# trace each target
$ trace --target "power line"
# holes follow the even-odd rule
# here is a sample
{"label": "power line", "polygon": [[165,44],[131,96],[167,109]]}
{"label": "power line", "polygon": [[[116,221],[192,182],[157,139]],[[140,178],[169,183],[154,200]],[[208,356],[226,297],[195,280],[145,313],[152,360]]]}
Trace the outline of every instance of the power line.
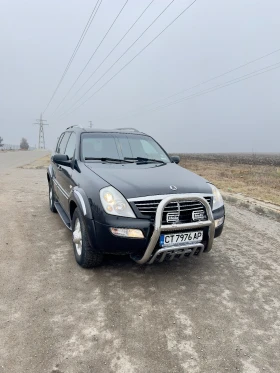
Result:
{"label": "power line", "polygon": [[[97,0],[97,1],[92,12],[84,29],[77,44],[67,65],[60,79],[58,84],[53,93],[46,107],[43,112],[43,114],[44,114],[46,110],[47,110],[55,95],[62,82],[70,67],[82,43],[92,23],[103,0]],[[101,1],[100,2],[96,11],[95,13],[95,10],[99,1]]]}
{"label": "power line", "polygon": [[[144,114],[160,110],[173,105],[181,102],[187,100],[198,97],[200,96],[217,90],[231,85],[250,78],[257,76],[275,69],[280,68],[280,62],[277,62],[277,63],[270,65],[239,77],[231,80],[222,84],[217,85],[213,87],[201,91],[193,94],[172,102],[156,107],[156,108],[145,111]],[[141,113],[137,114],[140,115]]]}
{"label": "power line", "polygon": [[160,109],[166,107],[179,103],[183,101],[203,95],[217,90],[239,82],[257,76],[275,69],[280,68],[280,62],[277,62],[277,63],[270,65],[239,77],[226,82],[222,84],[217,85],[211,88],[204,90],[201,91],[191,95],[172,102],[158,107],[150,111],[155,111]]}
{"label": "power line", "polygon": [[[114,63],[110,66],[100,78],[96,81],[74,104],[75,105],[95,86],[116,64],[133,46],[145,33],[157,20],[169,7],[175,0],[172,0],[164,9],[153,21],[140,35],[125,51]],[[86,82],[82,85],[84,86],[89,80],[93,74],[85,81]],[[73,98],[75,95],[72,97]]]}
{"label": "power line", "polygon": [[[155,37],[144,47],[116,73],[108,80],[96,91],[87,99],[74,109],[71,113],[83,105],[102,89],[123,70],[135,59],[148,47],[163,33],[181,16],[198,0],[195,0],[188,6],[171,22]],[[101,79],[107,72],[109,70],[107,70],[98,81],[93,84],[89,89],[73,106],[75,106]],[[60,115],[60,117],[63,116],[69,112],[72,108],[72,107]],[[169,5],[174,1],[175,0],[173,0]]]}
{"label": "power line", "polygon": [[[248,62],[238,66],[223,73],[211,78],[197,84],[188,88],[163,98],[155,101],[149,104],[144,105],[141,107],[137,109],[132,110],[131,113],[137,112],[140,110],[145,108],[156,104],[161,102],[162,101],[169,99],[183,93],[193,89],[210,82],[240,69],[251,64],[271,55],[276,53],[280,51],[280,48],[261,56]],[[120,117],[123,118],[123,117],[124,116]]]}
{"label": "power line", "polygon": [[112,53],[122,41],[131,30],[144,14],[155,0],[152,0],[140,15],[136,20],[130,27],[127,31],[119,41],[113,48],[109,53],[102,61],[89,77],[83,84],[75,93],[73,97],[81,90],[88,81],[103,64]]}
{"label": "power line", "polygon": [[[157,20],[169,7],[175,0],[172,0],[164,9],[154,20],[140,35],[125,51],[114,63],[110,66],[100,78],[96,81],[74,104],[75,105],[94,87],[118,62],[132,47],[144,34]],[[90,78],[90,77],[89,77],[85,83],[84,83],[85,85]]]}
{"label": "power line", "polygon": [[119,12],[102,39],[99,44],[94,51],[84,67],[81,72],[76,79],[61,101],[55,109],[53,113],[51,114],[54,114],[64,101],[75,85],[76,83],[84,72],[94,56],[100,47],[112,28],[115,23],[121,14],[123,10],[127,4],[129,0],[126,0],[126,1]]}

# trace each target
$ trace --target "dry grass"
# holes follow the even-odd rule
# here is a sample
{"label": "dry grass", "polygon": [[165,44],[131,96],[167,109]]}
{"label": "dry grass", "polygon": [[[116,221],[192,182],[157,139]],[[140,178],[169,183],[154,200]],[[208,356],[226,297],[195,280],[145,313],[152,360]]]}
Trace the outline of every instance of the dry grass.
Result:
{"label": "dry grass", "polygon": [[188,158],[188,155],[183,155],[181,159],[180,165],[202,176],[214,184],[219,188],[227,192],[237,193],[241,193],[246,196],[280,205],[280,167],[271,165],[237,164],[231,160],[222,162],[220,159],[219,162],[196,159],[193,157]]}
{"label": "dry grass", "polygon": [[47,169],[50,163],[50,155],[51,154],[47,155],[34,161],[29,164],[23,166],[20,168],[29,169]]}

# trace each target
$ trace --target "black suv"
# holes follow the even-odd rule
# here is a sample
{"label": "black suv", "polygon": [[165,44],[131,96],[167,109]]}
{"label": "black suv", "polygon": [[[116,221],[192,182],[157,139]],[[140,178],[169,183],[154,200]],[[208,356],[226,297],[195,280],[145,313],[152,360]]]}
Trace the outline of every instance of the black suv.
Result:
{"label": "black suv", "polygon": [[51,211],[58,212],[64,223],[73,233],[73,244],[76,261],[83,267],[94,267],[101,264],[104,254],[128,254],[140,264],[187,256],[197,255],[211,250],[214,238],[220,235],[223,229],[225,213],[223,200],[217,188],[201,177],[178,165],[180,159],[177,155],[170,157],[154,139],[147,135],[134,129],[124,128],[113,130],[87,129],[72,125],[60,136],[47,173],[49,188],[49,202]]}

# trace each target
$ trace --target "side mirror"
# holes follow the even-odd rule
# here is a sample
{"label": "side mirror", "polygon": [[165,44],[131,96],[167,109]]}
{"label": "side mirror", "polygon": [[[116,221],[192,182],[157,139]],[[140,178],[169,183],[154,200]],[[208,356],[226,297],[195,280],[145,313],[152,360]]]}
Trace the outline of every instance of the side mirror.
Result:
{"label": "side mirror", "polygon": [[72,166],[72,162],[67,155],[61,154],[56,154],[52,157],[52,161],[57,164],[59,165],[63,165],[64,166],[70,167]]}
{"label": "side mirror", "polygon": [[173,163],[179,164],[180,160],[180,156],[171,156],[171,159]]}

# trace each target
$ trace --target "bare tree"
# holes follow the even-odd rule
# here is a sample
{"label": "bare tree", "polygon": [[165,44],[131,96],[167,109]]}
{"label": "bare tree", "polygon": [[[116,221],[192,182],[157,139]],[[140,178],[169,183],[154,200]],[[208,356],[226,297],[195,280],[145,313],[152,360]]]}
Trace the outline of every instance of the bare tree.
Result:
{"label": "bare tree", "polygon": [[23,150],[27,150],[29,149],[29,145],[26,138],[22,138],[20,145],[20,149]]}
{"label": "bare tree", "polygon": [[3,141],[3,139],[0,135],[0,147],[3,147],[4,146]]}

